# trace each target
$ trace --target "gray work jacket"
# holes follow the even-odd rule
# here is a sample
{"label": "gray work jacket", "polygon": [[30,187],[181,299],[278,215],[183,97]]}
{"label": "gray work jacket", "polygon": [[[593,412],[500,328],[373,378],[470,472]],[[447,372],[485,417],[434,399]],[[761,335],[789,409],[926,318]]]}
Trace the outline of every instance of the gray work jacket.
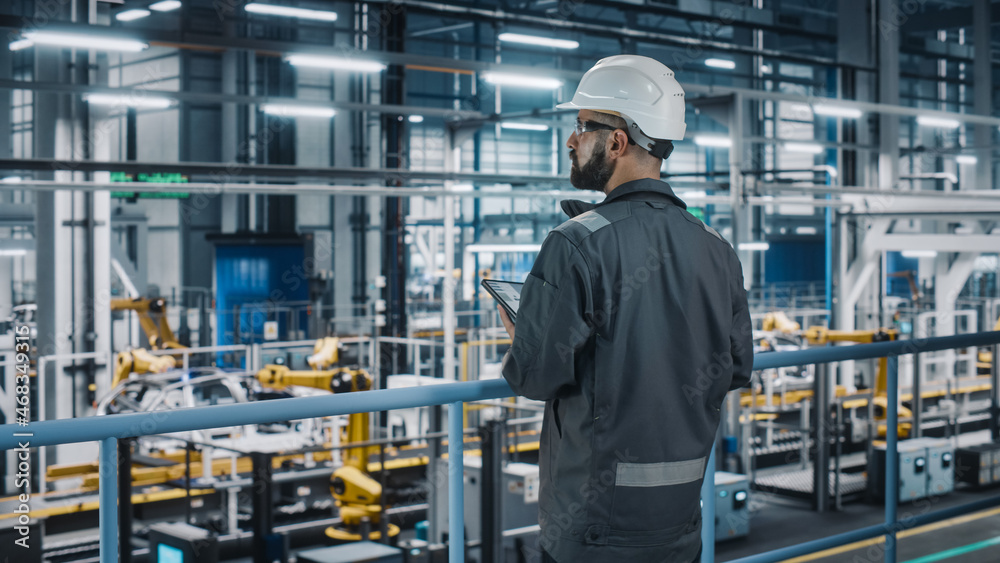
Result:
{"label": "gray work jacket", "polygon": [[573,217],[549,233],[524,285],[511,348],[504,357],[502,374],[516,393],[546,403],[541,439],[539,517],[541,528],[540,546],[560,563],[690,562],[700,548],[700,488],[720,419],[720,408],[727,391],[748,385],[752,366],[752,337],[741,265],[730,243],[689,213],[665,182],[645,178],[619,185],[598,205],[566,200],[562,208]]}

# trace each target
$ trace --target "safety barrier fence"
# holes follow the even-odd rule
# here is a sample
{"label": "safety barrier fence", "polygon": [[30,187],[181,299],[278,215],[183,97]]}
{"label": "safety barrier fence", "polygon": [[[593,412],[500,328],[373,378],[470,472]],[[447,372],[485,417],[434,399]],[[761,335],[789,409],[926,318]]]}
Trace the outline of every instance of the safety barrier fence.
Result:
{"label": "safety barrier fence", "polygon": [[[125,438],[241,425],[266,424],[289,420],[448,404],[449,522],[449,563],[464,562],[463,447],[462,409],[465,402],[504,398],[514,395],[505,380],[488,380],[348,394],[280,399],[254,403],[221,405],[180,410],[32,422],[26,426],[8,424],[0,426],[0,449],[11,450],[28,441],[31,448],[61,444],[96,441],[100,443],[100,559],[102,563],[116,563],[118,559],[118,476],[117,441]],[[960,348],[1000,345],[1000,332],[984,332],[959,336],[760,354],[755,359],[754,370],[884,357],[889,357],[887,428],[896,428],[898,423],[898,355]],[[897,517],[898,489],[898,468],[896,456],[887,455],[886,478],[885,523],[740,559],[740,563],[773,562],[881,535],[885,536],[885,561],[894,563],[896,555],[895,534],[902,527]],[[906,520],[904,527],[933,522],[964,513],[1000,504],[999,496]],[[703,562],[714,561],[714,526],[703,525]],[[701,498],[714,498],[714,471],[710,462]],[[714,502],[704,502],[703,522],[714,523]],[[887,432],[887,451],[895,453],[897,446],[896,432]],[[994,386],[992,413],[996,416],[996,390]]]}

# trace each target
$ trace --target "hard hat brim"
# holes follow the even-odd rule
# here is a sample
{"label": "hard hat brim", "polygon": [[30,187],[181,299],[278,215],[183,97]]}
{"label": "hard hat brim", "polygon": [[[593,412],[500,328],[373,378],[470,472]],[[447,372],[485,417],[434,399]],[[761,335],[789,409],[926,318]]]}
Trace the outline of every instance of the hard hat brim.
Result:
{"label": "hard hat brim", "polygon": [[[663,140],[679,141],[684,139],[686,127],[684,123],[674,123],[670,129],[666,130],[656,131],[652,138]],[[593,111],[608,112],[613,111],[621,115],[624,113],[619,109],[615,109],[609,108],[604,105],[594,104],[586,104],[582,105],[570,101],[555,105],[556,109],[592,110]]]}

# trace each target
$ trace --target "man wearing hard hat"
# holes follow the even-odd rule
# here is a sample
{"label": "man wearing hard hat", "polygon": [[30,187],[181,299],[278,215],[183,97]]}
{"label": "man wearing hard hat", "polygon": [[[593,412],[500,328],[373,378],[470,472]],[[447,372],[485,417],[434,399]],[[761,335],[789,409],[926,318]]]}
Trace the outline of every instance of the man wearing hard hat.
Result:
{"label": "man wearing hard hat", "polygon": [[503,362],[503,374],[516,393],[546,402],[541,442],[539,515],[543,560],[561,563],[690,562],[700,557],[700,489],[719,423],[721,406],[727,391],[749,384],[752,365],[751,327],[740,262],[730,243],[685,210],[686,206],[660,178],[661,164],[686,133],[684,92],[669,68],[648,57],[621,55],[601,60],[583,76],[572,101],[557,107],[578,110],[575,129],[568,140],[572,184],[579,189],[605,192],[605,201],[595,205],[577,201],[561,202],[570,219],[548,234],[524,285],[516,326],[500,311],[513,343]]}

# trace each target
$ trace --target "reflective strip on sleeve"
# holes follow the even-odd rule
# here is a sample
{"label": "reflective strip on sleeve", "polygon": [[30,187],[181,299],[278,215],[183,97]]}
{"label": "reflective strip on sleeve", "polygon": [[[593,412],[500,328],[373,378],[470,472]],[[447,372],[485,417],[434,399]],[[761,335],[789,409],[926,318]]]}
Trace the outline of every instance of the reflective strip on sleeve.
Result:
{"label": "reflective strip on sleeve", "polygon": [[611,224],[605,217],[595,211],[592,210],[581,214],[571,219],[573,221],[582,225],[591,232],[595,232],[600,229]]}
{"label": "reflective strip on sleeve", "polygon": [[642,464],[638,463],[618,463],[616,475],[616,486],[631,487],[648,487],[676,485],[692,482],[701,479],[705,471],[706,457],[693,460]]}

